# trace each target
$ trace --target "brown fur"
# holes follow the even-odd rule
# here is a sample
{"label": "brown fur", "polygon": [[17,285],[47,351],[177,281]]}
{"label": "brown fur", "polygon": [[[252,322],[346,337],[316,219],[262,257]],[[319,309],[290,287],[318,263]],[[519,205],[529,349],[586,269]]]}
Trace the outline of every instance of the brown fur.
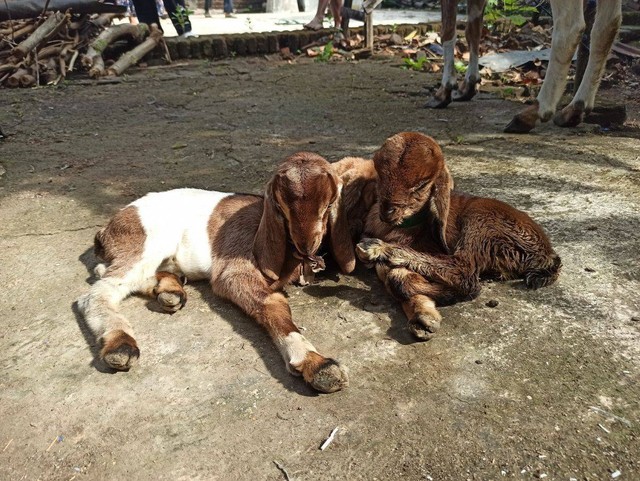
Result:
{"label": "brown fur", "polygon": [[96,256],[109,264],[108,271],[112,274],[119,272],[124,272],[142,257],[146,234],[142,225],[135,206],[127,206],[115,214],[107,225],[98,232],[94,239],[94,252]]}
{"label": "brown fur", "polygon": [[[433,309],[425,299],[431,299],[442,305],[473,298],[480,292],[480,277],[504,279],[523,278],[527,287],[536,288],[550,284],[557,279],[561,264],[544,231],[526,214],[498,200],[471,196],[452,190],[453,182],[444,161],[441,149],[433,139],[418,133],[400,133],[388,139],[374,157],[375,168],[378,173],[378,190],[379,202],[370,210],[365,229],[365,236],[379,238],[363,240],[356,251],[363,261],[381,263],[389,268],[378,271],[391,293],[402,302],[407,314],[415,316],[420,313],[434,318]],[[400,227],[408,219],[417,219],[415,226]],[[419,322],[424,326],[429,323],[423,320]]]}

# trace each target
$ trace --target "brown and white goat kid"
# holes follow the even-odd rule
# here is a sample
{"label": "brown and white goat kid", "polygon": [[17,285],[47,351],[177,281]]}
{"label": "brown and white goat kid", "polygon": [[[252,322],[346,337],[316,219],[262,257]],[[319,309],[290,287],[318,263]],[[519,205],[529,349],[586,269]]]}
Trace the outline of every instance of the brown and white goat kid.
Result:
{"label": "brown and white goat kid", "polygon": [[287,369],[293,374],[300,375],[318,391],[333,392],[347,386],[346,371],[335,360],[320,355],[293,323],[290,308],[283,294],[273,289],[283,285],[306,264],[316,271],[325,264],[316,255],[326,233],[333,256],[343,272],[351,272],[355,266],[355,255],[347,224],[340,206],[341,180],[333,173],[329,163],[317,154],[302,152],[287,158],[267,185],[265,196],[225,193],[192,189],[181,189],[146,195],[118,212],[95,237],[95,251],[109,266],[99,265],[101,277],[77,303],[90,329],[102,344],[100,358],[113,369],[128,370],[140,355],[130,322],[118,310],[119,303],[129,295],[136,293],[156,298],[165,311],[174,312],[184,306],[187,297],[181,279],[184,275],[190,280],[209,280],[214,293],[233,302],[266,329],[283,356]]}
{"label": "brown and white goat kid", "polygon": [[[544,82],[535,102],[514,117],[504,130],[513,133],[525,133],[533,129],[538,119],[545,123],[553,117],[558,126],[577,126],[586,114],[593,109],[596,95],[608,55],[621,23],[621,0],[598,0],[594,24],[591,34],[590,52],[587,67],[577,92],[571,102],[554,116],[558,102],[563,94],[571,61],[585,28],[583,5],[580,0],[550,0],[554,22],[550,60]],[[468,17],[466,35],[470,53],[470,58],[464,81],[458,88],[454,63],[454,54],[456,38],[456,11],[458,0],[442,0],[442,38],[444,54],[444,65],[441,86],[425,106],[432,108],[444,108],[452,101],[468,101],[477,93],[477,85],[480,81],[478,51],[483,22],[483,12],[487,0],[467,0]]]}
{"label": "brown and white goat kid", "polygon": [[440,326],[441,317],[435,306],[475,298],[480,290],[480,278],[512,279],[523,278],[526,286],[535,289],[553,283],[559,275],[561,262],[544,231],[526,214],[498,200],[472,196],[452,190],[453,183],[439,146],[431,137],[418,133],[400,133],[386,140],[373,159],[378,178],[378,203],[371,209],[364,229],[366,237],[356,247],[357,254],[365,263],[375,263],[377,273],[393,296],[399,300],[409,320],[409,329],[421,340],[428,340]]}

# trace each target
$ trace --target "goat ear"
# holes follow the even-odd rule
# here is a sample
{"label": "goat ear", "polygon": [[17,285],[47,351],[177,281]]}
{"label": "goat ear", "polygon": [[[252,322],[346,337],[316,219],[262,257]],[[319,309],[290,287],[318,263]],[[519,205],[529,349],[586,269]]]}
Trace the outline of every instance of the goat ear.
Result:
{"label": "goat ear", "polygon": [[274,178],[267,186],[265,194],[262,215],[258,229],[254,239],[253,248],[253,254],[257,262],[258,266],[264,275],[273,280],[278,280],[283,267],[286,251],[286,233],[284,221],[282,213],[278,210],[274,196]]}
{"label": "goat ear", "polygon": [[451,253],[450,249],[447,243],[446,238],[447,221],[450,204],[450,193],[454,186],[452,178],[447,167],[445,165],[442,171],[435,180],[429,202],[429,207],[434,220],[433,227],[435,236],[439,241],[442,247],[447,253]]}
{"label": "goat ear", "polygon": [[331,251],[342,272],[346,274],[350,273],[355,269],[356,261],[354,247],[350,231],[345,204],[342,200],[342,181],[335,174],[329,174],[335,183],[337,190],[337,196],[330,208],[328,224]]}

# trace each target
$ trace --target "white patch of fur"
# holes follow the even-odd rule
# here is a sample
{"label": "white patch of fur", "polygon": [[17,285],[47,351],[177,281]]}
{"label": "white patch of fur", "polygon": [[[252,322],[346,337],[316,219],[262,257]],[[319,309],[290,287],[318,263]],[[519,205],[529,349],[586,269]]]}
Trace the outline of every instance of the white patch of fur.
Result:
{"label": "white patch of fur", "polygon": [[306,356],[309,352],[318,352],[315,348],[303,335],[298,332],[292,332],[284,338],[277,341],[278,346],[289,371],[299,374],[295,371],[295,367],[299,366],[304,360]]}
{"label": "white patch of fur", "polygon": [[442,42],[444,53],[444,65],[442,81],[442,85],[449,88],[454,88],[456,85],[456,78],[454,65],[454,61],[455,45],[456,41],[455,36],[453,39],[444,41]]}
{"label": "white patch of fur", "polygon": [[220,201],[231,194],[197,189],[178,189],[159,193],[150,193],[132,203],[138,210],[138,214],[147,236],[145,243],[143,258],[158,263],[153,266],[154,272],[163,260],[171,258],[181,272],[191,279],[207,279],[211,271],[211,243],[208,233],[208,223],[213,211]]}

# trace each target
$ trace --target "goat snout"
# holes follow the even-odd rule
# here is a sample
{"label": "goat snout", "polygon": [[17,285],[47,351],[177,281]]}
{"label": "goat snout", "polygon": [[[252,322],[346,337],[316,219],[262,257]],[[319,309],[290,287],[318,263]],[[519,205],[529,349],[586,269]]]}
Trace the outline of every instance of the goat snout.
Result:
{"label": "goat snout", "polygon": [[380,217],[381,221],[386,222],[384,223],[395,225],[401,223],[403,219],[402,217],[404,210],[398,207],[383,207],[380,211]]}

